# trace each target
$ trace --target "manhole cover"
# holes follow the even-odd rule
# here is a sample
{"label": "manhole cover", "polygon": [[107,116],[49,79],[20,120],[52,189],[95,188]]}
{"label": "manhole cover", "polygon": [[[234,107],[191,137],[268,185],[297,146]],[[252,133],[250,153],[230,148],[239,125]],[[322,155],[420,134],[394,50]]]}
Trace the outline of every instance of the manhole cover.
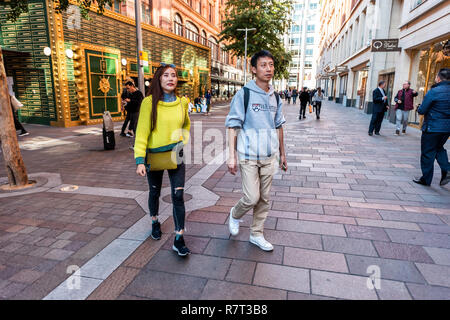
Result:
{"label": "manhole cover", "polygon": [[78,190],[78,186],[74,185],[70,185],[72,186],[66,186],[61,188],[60,191],[65,192],[69,192]]}
{"label": "manhole cover", "polygon": [[[168,203],[172,203],[171,196],[172,195],[167,195],[162,198],[164,202]],[[186,202],[192,199],[194,197],[190,194],[186,193],[184,193],[184,201]]]}

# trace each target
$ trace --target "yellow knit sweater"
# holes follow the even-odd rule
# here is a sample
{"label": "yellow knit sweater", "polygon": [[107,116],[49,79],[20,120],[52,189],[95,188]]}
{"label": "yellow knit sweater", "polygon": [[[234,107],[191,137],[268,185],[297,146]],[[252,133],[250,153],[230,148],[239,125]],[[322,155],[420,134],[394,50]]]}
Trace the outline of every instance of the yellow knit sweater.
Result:
{"label": "yellow knit sweater", "polygon": [[167,102],[159,101],[157,107],[157,120],[155,129],[150,133],[151,123],[152,97],[150,96],[143,100],[140,109],[135,141],[134,152],[136,164],[144,164],[147,151],[150,152],[163,152],[172,150],[173,147],[179,143],[187,144],[189,138],[190,122],[188,110],[188,102],[186,98],[181,98],[177,97],[176,101],[172,102]]}

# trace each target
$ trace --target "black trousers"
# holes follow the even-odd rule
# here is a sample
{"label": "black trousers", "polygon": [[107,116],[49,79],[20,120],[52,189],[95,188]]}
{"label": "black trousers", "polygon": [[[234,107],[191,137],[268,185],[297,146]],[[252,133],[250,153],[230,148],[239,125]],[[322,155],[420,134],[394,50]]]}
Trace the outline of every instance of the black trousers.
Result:
{"label": "black trousers", "polygon": [[12,113],[14,121],[15,128],[16,132],[17,130],[26,131],[25,129],[19,121],[18,118],[17,111],[11,106]]}
{"label": "black trousers", "polygon": [[379,133],[381,129],[382,122],[384,117],[384,112],[374,112],[372,115],[372,116],[369,128],[369,133],[373,133],[374,129],[375,131],[375,133]]}
{"label": "black trousers", "polygon": [[318,117],[320,116],[321,108],[321,107],[322,102],[321,101],[317,101],[315,102],[316,116]]}
{"label": "black trousers", "polygon": [[450,136],[450,133],[436,133],[422,132],[421,143],[421,161],[422,179],[426,182],[427,186],[431,184],[433,178],[434,168],[434,161],[437,161],[441,169],[442,173],[450,171],[450,165],[447,152],[444,146]]}
{"label": "black trousers", "polygon": [[305,103],[306,104],[301,103],[300,112],[300,116],[306,117],[305,116],[306,112],[306,108],[307,104]]}
{"label": "black trousers", "polygon": [[[176,169],[171,170],[167,170],[168,172],[171,188],[171,195],[173,207],[173,215],[175,227],[175,231],[180,231],[184,229],[185,223],[184,187],[185,183],[185,164],[181,163]],[[164,170],[158,171],[150,171],[147,166],[147,178],[149,186],[149,197],[148,202],[150,214],[152,216],[158,216],[159,212],[159,200],[160,196]]]}
{"label": "black trousers", "polygon": [[121,131],[121,133],[125,133],[125,131],[131,119],[130,113],[128,112],[126,112],[126,117],[123,124]]}
{"label": "black trousers", "polygon": [[[138,123],[139,113],[137,112],[132,112],[134,113],[129,113],[129,131],[133,131],[133,134],[136,135],[137,121]],[[122,129],[124,130],[123,126]],[[127,116],[128,118],[128,113]],[[125,126],[125,123],[124,124]]]}

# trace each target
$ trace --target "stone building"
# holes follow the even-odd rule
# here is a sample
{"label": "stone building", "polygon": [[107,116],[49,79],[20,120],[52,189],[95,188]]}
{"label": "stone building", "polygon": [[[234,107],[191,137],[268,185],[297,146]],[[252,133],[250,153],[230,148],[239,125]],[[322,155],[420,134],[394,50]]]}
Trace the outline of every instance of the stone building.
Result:
{"label": "stone building", "polygon": [[[448,48],[446,54],[444,49],[449,38],[450,27],[449,18],[449,2],[444,0],[323,0],[321,10],[321,23],[317,83],[324,88],[329,99],[348,107],[353,107],[361,109],[368,113],[372,113],[372,93],[380,80],[386,80],[388,100],[393,104],[394,95],[401,87],[403,81],[411,80],[412,86],[421,92],[421,96],[415,101],[418,105],[433,80],[432,74],[437,68],[448,65]],[[387,116],[391,121],[395,121],[395,113],[392,107]],[[410,122],[418,122],[417,115],[413,111],[410,115]]]}

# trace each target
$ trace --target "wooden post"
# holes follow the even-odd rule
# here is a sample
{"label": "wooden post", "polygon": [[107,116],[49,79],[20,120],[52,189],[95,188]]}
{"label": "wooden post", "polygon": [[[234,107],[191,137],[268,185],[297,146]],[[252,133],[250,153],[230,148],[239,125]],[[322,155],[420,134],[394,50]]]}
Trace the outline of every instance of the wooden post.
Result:
{"label": "wooden post", "polygon": [[9,182],[10,186],[13,187],[19,188],[28,186],[28,178],[25,166],[21,154],[18,143],[11,106],[10,98],[7,85],[7,81],[2,51],[0,47],[0,139],[2,152],[4,159]]}

